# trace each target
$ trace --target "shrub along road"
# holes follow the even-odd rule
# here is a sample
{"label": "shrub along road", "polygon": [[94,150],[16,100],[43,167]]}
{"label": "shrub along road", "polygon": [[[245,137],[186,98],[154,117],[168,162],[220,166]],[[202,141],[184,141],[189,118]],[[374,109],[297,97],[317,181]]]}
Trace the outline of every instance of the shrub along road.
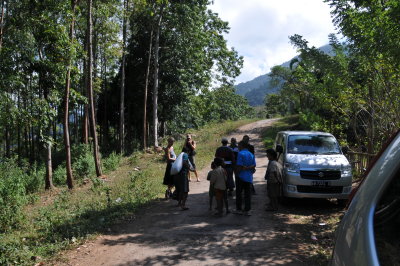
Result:
{"label": "shrub along road", "polygon": [[[239,141],[245,133],[251,137],[250,143],[255,146],[257,166],[254,181],[256,193],[252,198],[252,216],[225,214],[221,217],[212,216],[214,211],[208,211],[208,192],[209,182],[205,179],[210,168],[203,169],[199,172],[202,182],[190,182],[190,190],[187,205],[190,209],[182,212],[174,200],[160,200],[141,209],[131,221],[110,228],[110,233],[99,237],[63,255],[64,265],[229,265],[326,265],[332,245],[333,230],[336,226],[341,209],[333,202],[325,200],[321,201],[309,201],[297,200],[281,207],[280,211],[273,213],[264,211],[267,200],[264,176],[268,162],[260,135],[263,130],[268,129],[275,120],[269,119],[249,124],[240,128],[229,137],[236,137]],[[234,198],[229,198],[229,206],[232,211],[235,207]]]}

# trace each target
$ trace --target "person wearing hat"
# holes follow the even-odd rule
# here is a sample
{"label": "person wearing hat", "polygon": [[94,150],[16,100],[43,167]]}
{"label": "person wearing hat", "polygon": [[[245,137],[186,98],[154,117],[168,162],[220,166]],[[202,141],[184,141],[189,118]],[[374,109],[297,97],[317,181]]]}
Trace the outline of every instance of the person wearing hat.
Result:
{"label": "person wearing hat", "polygon": [[232,192],[235,187],[235,183],[233,179],[233,166],[235,163],[235,156],[233,150],[229,147],[228,146],[228,139],[224,137],[221,141],[222,145],[216,150],[215,155],[216,158],[221,158],[224,160],[224,164],[223,168],[226,170],[227,174],[227,185],[228,193],[231,197],[232,193]]}

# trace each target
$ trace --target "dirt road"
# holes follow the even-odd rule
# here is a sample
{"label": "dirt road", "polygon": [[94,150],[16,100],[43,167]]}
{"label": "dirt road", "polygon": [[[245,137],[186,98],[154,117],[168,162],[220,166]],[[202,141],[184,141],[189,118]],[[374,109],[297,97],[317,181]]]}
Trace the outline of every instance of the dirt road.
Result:
{"label": "dirt road", "polygon": [[[256,194],[252,198],[252,216],[245,216],[232,214],[224,214],[222,218],[213,216],[213,211],[208,211],[208,190],[209,184],[206,178],[209,168],[200,170],[201,182],[191,182],[187,205],[190,209],[182,212],[176,205],[176,201],[170,200],[157,202],[139,212],[136,219],[130,223],[115,226],[109,235],[105,235],[73,252],[69,256],[68,265],[235,265],[305,265],[306,252],[303,240],[310,237],[307,231],[307,237],[302,237],[302,233],[294,232],[297,223],[289,219],[285,209],[276,213],[266,212],[265,205],[267,201],[264,175],[268,161],[265,155],[265,150],[258,135],[263,128],[269,126],[273,120],[263,120],[241,127],[231,135],[241,139],[244,134],[249,134],[251,143],[255,146],[257,167],[254,179]],[[234,199],[230,197],[229,202],[231,211],[235,206]]]}

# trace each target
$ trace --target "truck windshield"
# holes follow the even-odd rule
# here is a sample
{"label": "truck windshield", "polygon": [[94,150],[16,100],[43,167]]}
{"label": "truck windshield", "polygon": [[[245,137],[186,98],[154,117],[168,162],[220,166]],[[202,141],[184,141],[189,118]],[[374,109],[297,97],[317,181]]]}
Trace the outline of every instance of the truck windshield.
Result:
{"label": "truck windshield", "polygon": [[335,138],[331,136],[321,135],[293,135],[288,137],[288,153],[297,154],[341,154],[340,148]]}

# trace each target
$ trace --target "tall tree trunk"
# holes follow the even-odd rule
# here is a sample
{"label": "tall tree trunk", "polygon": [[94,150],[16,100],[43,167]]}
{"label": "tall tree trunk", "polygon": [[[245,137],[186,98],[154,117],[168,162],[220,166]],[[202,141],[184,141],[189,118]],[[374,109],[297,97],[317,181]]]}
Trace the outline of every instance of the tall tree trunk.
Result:
{"label": "tall tree trunk", "polygon": [[158,146],[158,89],[159,81],[158,77],[159,69],[159,38],[160,34],[162,17],[163,11],[163,5],[160,10],[159,18],[158,19],[156,29],[154,56],[154,73],[153,94],[153,140],[154,146]]}
{"label": "tall tree trunk", "polygon": [[[49,141],[46,145],[46,151],[47,149],[46,158],[46,171],[45,184],[45,188],[46,190],[50,190],[54,188],[52,177],[52,143],[50,142]],[[51,134],[50,131],[51,125],[49,128],[49,135]]]}
{"label": "tall tree trunk", "polygon": [[88,34],[88,67],[87,65],[88,71],[88,94],[90,105],[90,113],[91,129],[93,140],[93,153],[95,162],[96,174],[99,178],[102,174],[101,165],[99,157],[98,141],[97,137],[95,117],[95,111],[93,91],[93,76],[92,78],[93,70],[93,64],[92,41],[92,0],[87,0],[88,8],[88,16],[87,20]]}
{"label": "tall tree trunk", "polygon": [[[69,189],[73,189],[73,179],[71,163],[71,149],[70,145],[69,122],[69,101],[70,87],[71,79],[70,79],[72,63],[70,58],[69,64],[67,68],[66,79],[66,85],[64,99],[64,117],[63,122],[64,130],[63,128],[64,134],[64,142],[66,154],[66,164],[67,184]],[[69,36],[71,45],[73,45],[74,39],[75,14],[75,11],[78,1],[79,0],[71,0],[72,18],[69,31]]]}
{"label": "tall tree trunk", "polygon": [[124,0],[124,4],[123,25],[123,33],[122,56],[121,77],[120,100],[120,123],[119,127],[120,131],[119,132],[119,144],[120,154],[124,153],[125,147],[124,141],[125,137],[125,116],[124,118],[125,110],[125,105],[124,101],[125,97],[125,75],[126,53],[126,49],[127,27],[127,16],[128,12],[129,0]]}
{"label": "tall tree trunk", "polygon": [[5,13],[6,7],[6,2],[7,1],[3,0],[1,2],[1,11],[0,16],[1,14],[0,21],[0,50],[2,49],[2,45],[4,30]]}
{"label": "tall tree trunk", "polygon": [[103,141],[103,145],[107,147],[107,146],[109,142],[109,133],[108,114],[108,100],[109,94],[107,88],[108,81],[107,76],[107,62],[106,57],[104,54],[103,63],[104,61],[103,68],[103,81],[104,87],[103,85],[104,96],[103,117],[102,125],[103,133],[102,139]]}
{"label": "tall tree trunk", "polygon": [[147,133],[148,135],[147,128],[147,106],[148,90],[149,78],[151,61],[152,53],[153,33],[153,29],[152,27],[150,34],[150,38],[148,55],[148,59],[146,73],[145,81],[144,98],[143,117],[143,149],[147,149]]}
{"label": "tall tree trunk", "polygon": [[[89,106],[86,102],[84,105],[83,111],[82,132],[82,143],[87,144],[89,143],[89,128],[88,130],[89,120],[88,116],[89,112]],[[88,82],[88,74],[87,76],[88,71],[87,67],[88,67],[86,58],[85,57],[83,61],[84,69],[83,71],[84,75],[84,80],[85,88],[83,94],[88,98],[87,92]],[[88,34],[86,31],[85,42],[85,49],[87,52],[88,48],[87,49],[88,42]]]}

